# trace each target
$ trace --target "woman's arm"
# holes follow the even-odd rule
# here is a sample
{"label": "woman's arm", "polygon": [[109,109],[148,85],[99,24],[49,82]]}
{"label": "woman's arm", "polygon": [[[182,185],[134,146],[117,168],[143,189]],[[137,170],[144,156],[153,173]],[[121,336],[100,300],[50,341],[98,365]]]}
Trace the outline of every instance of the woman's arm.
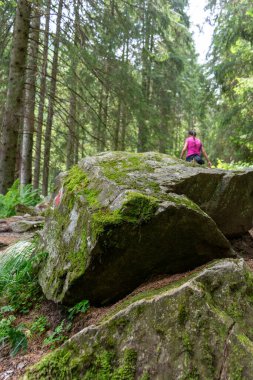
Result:
{"label": "woman's arm", "polygon": [[183,158],[185,151],[186,153],[187,147],[187,141],[186,141],[181,153],[180,158],[182,159]]}
{"label": "woman's arm", "polygon": [[202,147],[202,152],[208,163],[208,167],[211,168],[212,164],[208,157],[208,156],[203,146]]}

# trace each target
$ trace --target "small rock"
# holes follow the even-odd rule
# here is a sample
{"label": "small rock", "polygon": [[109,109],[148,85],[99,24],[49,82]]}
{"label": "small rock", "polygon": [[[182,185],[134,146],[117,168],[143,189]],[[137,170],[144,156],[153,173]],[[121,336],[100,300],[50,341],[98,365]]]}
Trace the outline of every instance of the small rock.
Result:
{"label": "small rock", "polygon": [[23,368],[27,366],[27,362],[21,362],[17,365],[17,369],[20,370],[24,369]]}
{"label": "small rock", "polygon": [[43,221],[35,220],[37,221],[21,220],[19,221],[10,223],[10,226],[13,232],[21,233],[24,232],[28,231],[32,229],[38,228],[43,226],[44,222]]}

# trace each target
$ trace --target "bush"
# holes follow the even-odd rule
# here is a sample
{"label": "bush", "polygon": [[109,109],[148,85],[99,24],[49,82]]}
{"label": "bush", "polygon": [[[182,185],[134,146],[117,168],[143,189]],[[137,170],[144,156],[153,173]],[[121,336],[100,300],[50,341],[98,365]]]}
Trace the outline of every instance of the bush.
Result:
{"label": "bush", "polygon": [[19,180],[16,180],[8,191],[5,195],[0,194],[0,218],[9,217],[15,215],[15,207],[20,204],[27,206],[34,206],[40,202],[40,197],[37,190],[33,190],[31,185],[27,185],[20,189],[20,185]]}

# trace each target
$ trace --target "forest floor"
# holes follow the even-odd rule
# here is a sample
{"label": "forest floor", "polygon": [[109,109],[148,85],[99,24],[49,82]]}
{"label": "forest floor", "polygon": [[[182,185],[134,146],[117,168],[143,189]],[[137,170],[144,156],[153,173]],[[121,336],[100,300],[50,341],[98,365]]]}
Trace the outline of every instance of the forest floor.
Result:
{"label": "forest floor", "polygon": [[[28,338],[28,348],[26,352],[21,352],[14,357],[10,357],[8,347],[5,350],[1,348],[0,357],[0,380],[14,380],[19,379],[25,371],[27,367],[39,361],[43,355],[51,351],[54,347],[43,345],[43,342],[66,317],[66,310],[61,306],[49,301],[45,300],[40,304],[35,306],[28,314],[22,315],[18,315],[15,323],[29,326],[35,320],[43,315],[47,317],[49,327],[43,334],[34,336],[32,339]],[[91,306],[85,314],[79,313],[74,319],[69,333],[64,332],[65,338],[69,338],[79,331],[88,326],[96,324],[107,314],[134,295],[149,290],[162,288],[167,285],[201,269],[201,266],[192,271],[171,275],[165,275],[152,278],[148,281],[137,288],[129,295],[115,304],[107,307],[96,308]],[[232,239],[231,243],[236,252],[243,257],[253,272],[253,229],[240,238]],[[0,232],[0,252],[9,245],[19,240],[32,236],[32,233],[26,233]]]}

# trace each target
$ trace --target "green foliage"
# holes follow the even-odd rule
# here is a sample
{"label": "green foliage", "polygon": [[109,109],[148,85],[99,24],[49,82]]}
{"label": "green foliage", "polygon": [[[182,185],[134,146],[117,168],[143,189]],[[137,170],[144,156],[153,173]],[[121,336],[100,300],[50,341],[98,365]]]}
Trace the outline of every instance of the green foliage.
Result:
{"label": "green foliage", "polygon": [[14,320],[15,322],[15,317],[12,315],[6,318],[1,318],[0,323],[0,346],[4,347],[6,344],[10,344],[11,347],[10,352],[11,355],[14,356],[21,350],[26,350],[27,348],[27,340],[26,336],[23,331],[23,327],[22,325],[16,326],[13,325]]}
{"label": "green foliage", "polygon": [[253,57],[252,44],[253,37],[252,8],[252,0],[239,0],[234,3],[227,1],[217,0],[214,2],[209,0],[209,6],[213,12],[215,25],[212,48],[212,54],[209,67],[213,75],[212,86],[213,91],[216,87],[213,109],[212,121],[209,137],[211,148],[216,157],[220,157],[228,162],[232,161],[252,164],[253,146],[252,111],[252,79],[253,75],[252,62]]}
{"label": "green foliage", "polygon": [[68,309],[68,318],[69,320],[73,320],[73,319],[77,314],[82,313],[86,313],[89,308],[89,301],[87,300],[83,300],[81,301],[72,307]]}
{"label": "green foliage", "polygon": [[20,185],[19,180],[16,180],[8,191],[5,195],[0,194],[0,218],[9,217],[15,215],[15,207],[20,204],[27,206],[33,206],[37,204],[40,200],[40,198],[37,190],[33,190],[31,185],[27,185],[20,189]]}
{"label": "green foliage", "polygon": [[28,313],[30,309],[39,299],[41,292],[37,277],[40,263],[45,258],[45,253],[41,252],[37,252],[37,248],[35,243],[25,242],[19,242],[14,247],[10,247],[8,251],[1,257],[0,264],[0,297],[4,298],[9,305],[16,311],[23,313]]}
{"label": "green foliage", "polygon": [[229,163],[222,161],[224,160],[217,159],[217,165],[216,167],[220,169],[231,170],[244,170],[242,169],[253,167],[253,161],[251,164],[247,162],[241,162],[243,161],[235,162],[233,161]]}
{"label": "green foliage", "polygon": [[52,349],[54,348],[65,341],[67,338],[67,336],[63,334],[66,330],[65,323],[65,321],[63,320],[45,340],[44,338],[43,344],[44,346],[48,346]]}
{"label": "green foliage", "polygon": [[4,305],[6,306],[2,306],[0,309],[0,318],[1,316],[1,315],[7,313],[11,313],[15,311],[13,307],[10,305]]}
{"label": "green foliage", "polygon": [[48,320],[46,316],[43,315],[39,317],[34,321],[33,322],[30,327],[30,331],[32,335],[41,335],[48,329],[49,325],[49,324]]}

